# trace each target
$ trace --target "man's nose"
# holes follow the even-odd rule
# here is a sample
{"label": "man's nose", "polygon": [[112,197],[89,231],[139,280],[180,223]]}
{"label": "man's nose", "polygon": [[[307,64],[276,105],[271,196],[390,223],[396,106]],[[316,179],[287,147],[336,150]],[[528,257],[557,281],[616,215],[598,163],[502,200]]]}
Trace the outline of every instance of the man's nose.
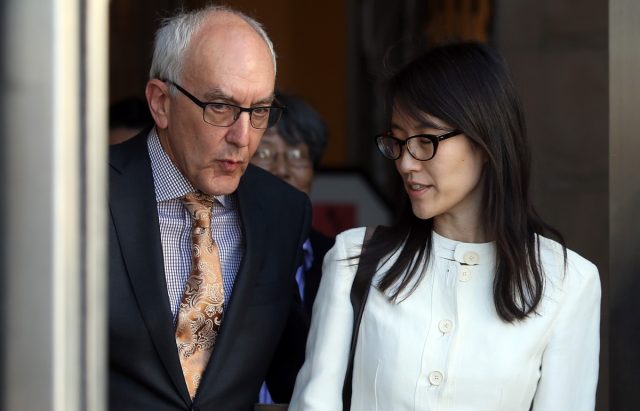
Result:
{"label": "man's nose", "polygon": [[240,112],[235,122],[229,127],[229,131],[226,138],[229,143],[235,145],[239,147],[244,147],[249,145],[250,138],[250,134],[253,128],[250,122],[250,113],[246,112]]}

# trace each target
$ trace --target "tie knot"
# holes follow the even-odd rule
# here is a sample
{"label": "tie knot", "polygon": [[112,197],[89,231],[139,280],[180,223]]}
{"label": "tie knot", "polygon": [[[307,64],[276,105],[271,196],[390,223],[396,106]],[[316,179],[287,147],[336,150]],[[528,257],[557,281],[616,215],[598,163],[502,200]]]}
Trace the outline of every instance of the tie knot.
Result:
{"label": "tie knot", "polygon": [[202,227],[210,227],[211,211],[214,200],[212,196],[199,192],[193,192],[185,195],[182,199],[184,205],[198,225]]}

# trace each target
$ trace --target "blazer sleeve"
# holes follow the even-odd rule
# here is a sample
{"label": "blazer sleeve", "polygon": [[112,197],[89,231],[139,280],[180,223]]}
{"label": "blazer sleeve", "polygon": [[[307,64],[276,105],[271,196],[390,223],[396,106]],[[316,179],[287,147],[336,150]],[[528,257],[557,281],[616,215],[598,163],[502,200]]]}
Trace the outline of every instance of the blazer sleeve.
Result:
{"label": "blazer sleeve", "polygon": [[[300,298],[295,278],[296,269],[291,270],[290,302],[289,309],[286,323],[266,376],[266,383],[273,400],[280,403],[286,403],[290,401],[297,374],[304,361],[305,355],[305,343],[309,328],[309,322]],[[302,245],[308,236],[311,222],[311,206],[309,200],[305,195],[303,219],[300,226],[295,265],[292,267],[298,267],[302,262]]]}
{"label": "blazer sleeve", "polygon": [[564,282],[565,298],[560,309],[550,340],[543,354],[541,368],[541,375],[534,398],[533,411],[593,411],[595,407],[595,398],[598,376],[599,352],[599,338],[601,286],[597,268],[593,264],[570,252]]}
{"label": "blazer sleeve", "polygon": [[360,248],[365,228],[360,228],[337,236],[335,244],[327,253],[324,260],[322,277],[313,310],[310,332],[307,343],[305,362],[298,375],[289,411],[342,410],[342,390],[348,359],[354,315],[350,300],[350,292],[357,266],[346,258],[360,251],[348,238],[358,238],[361,242],[356,246]]}

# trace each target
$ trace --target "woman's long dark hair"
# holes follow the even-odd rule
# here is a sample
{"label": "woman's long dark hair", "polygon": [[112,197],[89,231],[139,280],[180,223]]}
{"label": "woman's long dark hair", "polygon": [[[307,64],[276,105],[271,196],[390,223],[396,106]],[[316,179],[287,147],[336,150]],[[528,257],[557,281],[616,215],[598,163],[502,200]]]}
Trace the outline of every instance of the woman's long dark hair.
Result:
{"label": "woman's long dark hair", "polygon": [[[566,249],[561,234],[542,221],[533,208],[529,193],[530,171],[530,155],[521,105],[505,63],[497,52],[485,45],[474,43],[458,43],[431,49],[404,67],[390,79],[387,92],[388,107],[402,112],[419,121],[424,121],[426,114],[437,117],[465,134],[479,150],[484,151],[488,159],[483,170],[484,190],[481,220],[488,237],[495,241],[496,253],[496,270],[493,288],[494,304],[499,317],[507,322],[522,320],[535,312],[543,294],[544,282],[537,234],[552,234],[562,244],[566,262]],[[412,292],[425,274],[424,262],[429,261],[432,244],[432,219],[422,220],[414,215],[406,197],[397,223],[390,227],[379,227],[359,258],[364,269],[375,270],[381,260],[401,249],[399,257],[376,285],[393,300],[397,300],[403,291]]]}

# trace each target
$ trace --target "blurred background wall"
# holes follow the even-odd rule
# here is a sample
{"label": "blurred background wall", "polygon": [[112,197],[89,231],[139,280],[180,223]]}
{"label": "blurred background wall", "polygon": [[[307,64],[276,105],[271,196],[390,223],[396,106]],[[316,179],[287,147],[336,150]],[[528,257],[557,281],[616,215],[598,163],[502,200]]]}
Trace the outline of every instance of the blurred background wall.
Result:
{"label": "blurred background wall", "polygon": [[609,5],[610,100],[609,111],[609,155],[610,161],[609,176],[610,220],[610,297],[609,301],[610,315],[609,329],[610,347],[610,410],[635,411],[640,403],[640,351],[638,347],[640,340],[640,271],[638,267],[640,236],[640,178],[638,163],[640,156],[640,139],[637,134],[640,129],[640,117],[637,112],[640,105],[640,51],[638,47],[640,36],[640,2],[633,0],[610,0]]}

